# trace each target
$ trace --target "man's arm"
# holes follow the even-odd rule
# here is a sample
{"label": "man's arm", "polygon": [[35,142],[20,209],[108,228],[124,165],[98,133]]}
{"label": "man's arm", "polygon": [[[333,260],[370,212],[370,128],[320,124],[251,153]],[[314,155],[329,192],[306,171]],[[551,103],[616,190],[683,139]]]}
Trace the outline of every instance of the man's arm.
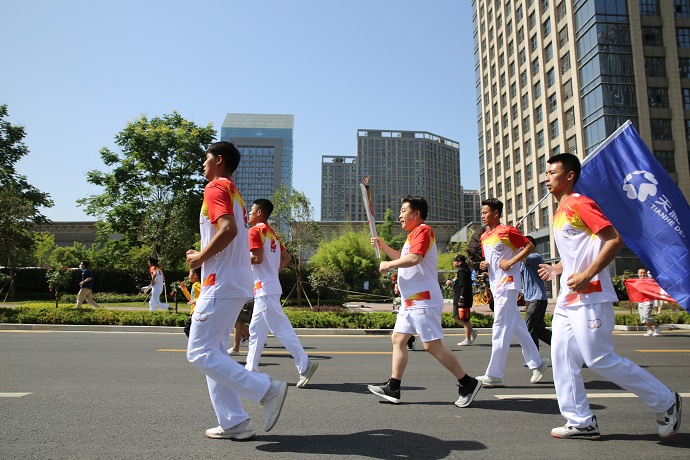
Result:
{"label": "man's arm", "polygon": [[608,266],[614,259],[616,255],[624,243],[622,238],[615,228],[611,225],[603,228],[597,234],[604,242],[600,252],[592,264],[580,273],[574,273],[569,276],[567,284],[570,289],[576,292],[581,292],[588,286],[592,278]]}
{"label": "man's arm", "polygon": [[236,223],[232,215],[227,214],[219,217],[216,222],[218,231],[202,251],[189,250],[186,254],[186,260],[191,269],[200,267],[202,263],[214,256],[226,248],[234,239],[237,235],[238,231]]}
{"label": "man's arm", "polygon": [[424,259],[424,257],[418,254],[409,253],[404,256],[398,258],[394,260],[381,262],[379,270],[381,273],[385,273],[389,271],[394,268],[407,268],[412,267],[421,263]]}
{"label": "man's arm", "polygon": [[521,248],[520,252],[512,258],[508,260],[504,259],[499,262],[499,267],[503,270],[508,270],[517,263],[522,261],[530,254],[534,252],[535,248],[534,244],[529,241],[526,245]]}
{"label": "man's arm", "polygon": [[280,259],[280,263],[278,271],[281,271],[287,267],[291,261],[291,257],[287,249],[283,249],[280,254],[281,258]]}
{"label": "man's arm", "polygon": [[261,247],[257,248],[251,249],[250,254],[250,260],[252,265],[258,265],[262,263],[263,261],[264,250],[263,247]]}

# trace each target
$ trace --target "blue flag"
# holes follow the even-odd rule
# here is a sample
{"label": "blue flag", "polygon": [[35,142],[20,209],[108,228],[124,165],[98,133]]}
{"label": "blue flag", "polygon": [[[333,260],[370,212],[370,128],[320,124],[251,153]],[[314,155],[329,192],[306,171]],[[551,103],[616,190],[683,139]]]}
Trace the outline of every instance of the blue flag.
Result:
{"label": "blue flag", "polygon": [[687,311],[690,306],[690,208],[683,194],[635,130],[631,122],[627,121],[583,161],[581,174],[574,190],[593,199],[622,236],[626,244],[640,259],[651,272],[659,285]]}

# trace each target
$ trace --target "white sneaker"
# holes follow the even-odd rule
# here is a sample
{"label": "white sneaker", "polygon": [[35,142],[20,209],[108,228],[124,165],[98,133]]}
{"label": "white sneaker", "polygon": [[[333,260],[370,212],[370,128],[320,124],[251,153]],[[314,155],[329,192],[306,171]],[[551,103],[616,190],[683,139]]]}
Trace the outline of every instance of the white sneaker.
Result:
{"label": "white sneaker", "polygon": [[548,367],[551,361],[549,358],[542,357],[542,361],[541,365],[537,368],[533,370],[533,374],[529,382],[533,384],[542,380],[544,373]]}
{"label": "white sneaker", "polygon": [[503,387],[505,386],[503,378],[492,377],[487,375],[477,376],[476,379],[481,382],[483,386],[488,388],[497,387]]}
{"label": "white sneaker", "polygon": [[206,430],[205,434],[207,438],[220,439],[226,439],[245,440],[253,438],[256,434],[252,422],[248,419],[238,424],[225,430],[220,426]]}
{"label": "white sneaker", "polygon": [[658,336],[661,335],[662,326],[660,325],[659,325],[655,327],[654,332],[652,335],[654,336]]}
{"label": "white sneaker", "polygon": [[239,355],[239,351],[238,351],[233,348],[229,348],[231,349],[228,349],[228,353],[230,356]]}
{"label": "white sneaker", "polygon": [[676,401],[666,412],[657,413],[657,422],[659,425],[658,432],[660,437],[665,438],[669,438],[673,436],[678,432],[681,422],[682,400],[680,395],[674,392]]}
{"label": "white sneaker", "polygon": [[475,341],[478,334],[478,331],[473,329],[471,333],[471,338],[467,338],[461,342],[456,345],[460,346],[463,346],[472,345],[474,341]]}
{"label": "white sneaker", "polygon": [[268,432],[273,428],[279,417],[281,412],[286,395],[288,386],[286,382],[275,380],[271,380],[271,384],[264,398],[269,398],[267,399],[262,399],[261,403],[265,408],[265,417],[263,429]]}
{"label": "white sneaker", "polygon": [[482,386],[482,381],[477,380],[473,389],[465,395],[463,397],[461,390],[464,390],[458,384],[459,390],[459,398],[456,400],[455,405],[461,408],[466,407],[470,405],[474,399],[477,393]]}
{"label": "white sneaker", "polygon": [[318,367],[318,362],[309,360],[308,365],[304,373],[300,375],[299,381],[296,385],[297,388],[302,388],[307,385],[314,373]]}
{"label": "white sneaker", "polygon": [[456,345],[461,346],[465,346],[472,345],[473,342],[469,339],[466,338],[466,339],[461,342],[460,342]]}
{"label": "white sneaker", "polygon": [[649,336],[651,336],[655,333],[654,332],[650,330],[646,330],[648,331],[644,334],[642,335],[647,337]]}
{"label": "white sneaker", "polygon": [[587,427],[581,428],[574,427],[567,424],[561,427],[553,428],[551,431],[551,435],[556,438],[575,439],[577,438],[593,440],[598,440],[602,437],[598,427],[595,416],[593,416],[591,424]]}

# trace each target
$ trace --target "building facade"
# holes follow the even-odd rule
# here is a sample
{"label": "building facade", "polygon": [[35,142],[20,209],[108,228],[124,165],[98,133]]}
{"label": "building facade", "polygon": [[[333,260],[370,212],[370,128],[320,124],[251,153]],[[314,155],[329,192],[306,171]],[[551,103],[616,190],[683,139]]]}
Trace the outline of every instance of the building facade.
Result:
{"label": "building facade", "polygon": [[[547,192],[544,181],[547,158],[557,153],[572,152],[582,159],[629,118],[686,196],[690,198],[690,172],[688,146],[690,135],[690,0],[473,0],[473,17],[481,196],[493,196],[504,202],[504,221],[515,225]],[[557,257],[547,229],[556,204],[548,197],[523,221],[522,230],[538,238],[538,248],[546,258]]]}
{"label": "building facade", "polygon": [[428,132],[410,131],[361,130],[357,130],[357,155],[353,157],[322,157],[322,198],[321,221],[366,221],[366,213],[360,191],[359,184],[368,176],[376,220],[382,220],[385,209],[391,209],[396,217],[400,208],[400,199],[406,195],[419,195],[424,197],[429,205],[427,220],[456,222],[460,224],[462,216],[462,197],[460,186],[459,143]]}
{"label": "building facade", "polygon": [[290,189],[292,188],[293,160],[293,137],[294,115],[260,114],[243,114],[227,113],[221,129],[220,140],[234,142],[242,157],[241,161],[235,175],[235,181],[247,204],[258,198],[268,198],[278,189],[281,184]]}
{"label": "building facade", "polygon": [[463,227],[473,222],[477,222],[481,223],[481,204],[482,198],[479,190],[467,190],[461,187],[462,199],[462,214],[461,221]]}

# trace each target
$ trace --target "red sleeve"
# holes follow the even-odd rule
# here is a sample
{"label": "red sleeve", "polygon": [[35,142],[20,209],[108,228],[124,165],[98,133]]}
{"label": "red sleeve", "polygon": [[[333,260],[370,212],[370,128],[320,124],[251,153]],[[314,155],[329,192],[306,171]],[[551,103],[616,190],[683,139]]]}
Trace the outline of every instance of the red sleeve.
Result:
{"label": "red sleeve", "polygon": [[425,257],[434,238],[433,232],[430,227],[425,225],[423,226],[420,225],[414,230],[410,236],[410,245],[409,254],[417,254]]}
{"label": "red sleeve", "polygon": [[510,226],[508,229],[508,238],[512,245],[517,249],[521,249],[529,243],[529,240],[514,227]]}
{"label": "red sleeve", "polygon": [[595,202],[587,197],[582,197],[585,198],[579,202],[578,211],[583,223],[595,234],[597,234],[603,229],[612,225],[610,221],[605,217],[603,213]]}
{"label": "red sleeve", "polygon": [[216,181],[212,181],[205,187],[205,196],[204,198],[209,215],[209,219],[212,224],[216,223],[219,217],[226,215],[234,216],[233,205],[233,201],[228,189],[220,183]]}
{"label": "red sleeve", "polygon": [[263,249],[263,240],[261,230],[259,227],[255,226],[250,228],[248,233],[249,235],[249,247],[250,251],[257,249]]}

